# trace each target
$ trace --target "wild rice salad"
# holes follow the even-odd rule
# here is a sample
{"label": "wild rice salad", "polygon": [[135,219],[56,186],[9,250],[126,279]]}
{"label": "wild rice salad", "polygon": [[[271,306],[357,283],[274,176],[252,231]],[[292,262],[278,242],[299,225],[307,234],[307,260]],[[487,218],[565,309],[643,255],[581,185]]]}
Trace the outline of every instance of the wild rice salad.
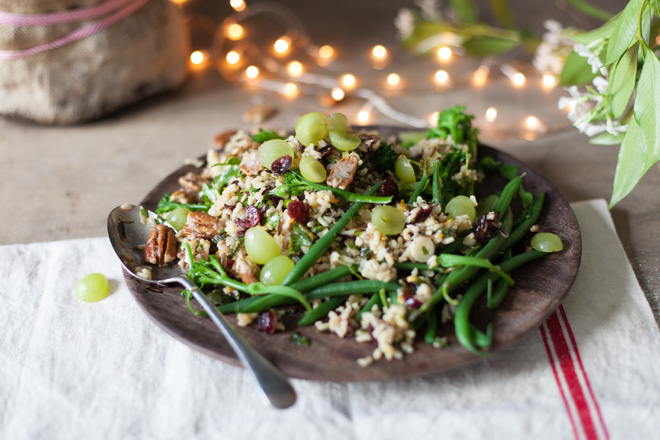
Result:
{"label": "wild rice salad", "polygon": [[[305,313],[298,325],[314,325],[319,331],[374,345],[372,354],[357,361],[364,366],[380,359],[397,359],[413,351],[416,338],[438,346],[446,346],[446,339],[438,337],[437,327],[453,321],[458,342],[478,354],[488,349],[493,338],[490,329],[478,329],[469,322],[470,309],[478,297],[487,293],[488,307],[498,307],[513,281],[508,274],[515,268],[546,253],[562,250],[562,240],[536,226],[543,204],[543,193],[533,195],[525,191],[517,169],[488,157],[478,160],[477,131],[461,106],[440,113],[438,126],[423,133],[406,133],[395,139],[385,139],[375,132],[352,132],[344,115],[312,113],[300,117],[293,134],[261,130],[252,134],[240,131],[219,136],[200,173],[189,173],[179,178],[180,190],[163,196],[157,211],[164,223],[155,227],[146,246],[145,257],[148,263],[163,265],[175,260],[224,313],[236,313],[239,326],[255,325],[264,332],[286,331],[281,319],[284,305],[298,304]],[[501,193],[477,199],[474,191],[485,173],[498,172],[510,181]],[[530,229],[536,231],[530,246],[518,255],[511,254],[516,243],[529,236]],[[515,219],[509,205],[514,197],[521,197],[524,213]]]}

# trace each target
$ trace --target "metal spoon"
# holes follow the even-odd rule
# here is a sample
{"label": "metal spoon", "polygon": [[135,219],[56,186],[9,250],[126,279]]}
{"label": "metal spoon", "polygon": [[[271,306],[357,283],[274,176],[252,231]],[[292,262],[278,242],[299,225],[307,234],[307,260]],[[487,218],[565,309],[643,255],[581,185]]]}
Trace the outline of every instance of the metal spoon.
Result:
{"label": "metal spoon", "polygon": [[148,214],[146,225],[142,225],[145,218],[141,218],[141,208],[130,205],[123,205],[112,210],[109,215],[107,224],[109,238],[113,247],[123,266],[134,276],[145,282],[165,284],[178,283],[190,291],[195,299],[208,314],[227,340],[241,361],[252,373],[273,406],[281,409],[288,408],[296,402],[296,394],[286,376],[259,353],[246,341],[197,287],[182,273],[182,269],[177,264],[161,267],[151,266],[151,281],[137,275],[136,268],[149,265],[144,261],[144,246],[157,216],[153,212],[145,210],[143,212]]}

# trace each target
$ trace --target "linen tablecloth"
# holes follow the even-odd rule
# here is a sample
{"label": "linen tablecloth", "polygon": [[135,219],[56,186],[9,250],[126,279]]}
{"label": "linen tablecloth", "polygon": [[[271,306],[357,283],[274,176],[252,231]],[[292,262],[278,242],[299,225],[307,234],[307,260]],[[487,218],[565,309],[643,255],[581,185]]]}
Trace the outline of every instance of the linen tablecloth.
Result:
{"label": "linen tablecloth", "polygon": [[[263,439],[525,438],[544,439],[571,438],[660,438],[660,333],[619,241],[604,200],[573,204],[582,231],[583,254],[580,272],[565,302],[545,323],[511,347],[475,363],[427,377],[379,383],[341,384],[293,380],[300,398],[294,407],[283,411],[269,408],[248,372],[206,357],[163,333],[137,306],[123,281],[120,267],[106,237],[0,247],[0,323],[0,439],[132,439],[136,438]],[[91,272],[103,272],[111,281],[111,296],[95,304],[82,303],[74,295],[76,280]]]}

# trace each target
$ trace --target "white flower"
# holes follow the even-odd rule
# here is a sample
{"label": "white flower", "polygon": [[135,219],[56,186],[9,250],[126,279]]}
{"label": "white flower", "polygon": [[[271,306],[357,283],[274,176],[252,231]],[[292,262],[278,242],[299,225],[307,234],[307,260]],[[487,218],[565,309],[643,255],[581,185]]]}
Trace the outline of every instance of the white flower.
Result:
{"label": "white flower", "polygon": [[395,19],[394,24],[397,29],[402,40],[408,38],[412,33],[414,29],[414,18],[412,13],[410,9],[404,8],[400,9],[396,18]]}
{"label": "white flower", "polygon": [[568,108],[569,112],[567,116],[569,120],[576,122],[582,116],[583,110],[582,105],[588,98],[583,96],[579,91],[578,86],[572,86],[565,89],[572,97],[560,97],[558,104],[559,110],[563,109]]}
{"label": "white flower", "polygon": [[566,58],[573,49],[573,42],[568,35],[574,34],[575,30],[568,28],[564,29],[559,22],[552,20],[545,20],[544,25],[547,31],[543,36],[542,41],[537,48],[533,62],[534,67],[541,73],[550,72],[559,75],[563,67]]}
{"label": "white flower", "polygon": [[423,18],[428,21],[437,21],[441,20],[441,14],[437,4],[436,0],[418,0],[415,2],[420,9]]}
{"label": "white flower", "polygon": [[605,124],[588,124],[585,128],[584,130],[579,130],[581,131],[589,137],[592,137],[598,134],[600,134],[606,131],[606,127]]}
{"label": "white flower", "polygon": [[607,91],[609,84],[608,80],[603,77],[599,76],[594,78],[593,83],[597,90],[600,94],[605,94]]}
{"label": "white flower", "polygon": [[601,74],[606,75],[608,70],[604,66],[599,56],[605,46],[605,40],[601,38],[593,41],[586,46],[577,42],[574,46],[574,51],[579,55],[587,58],[587,62],[592,68],[592,73],[600,72]]}
{"label": "white flower", "polygon": [[623,133],[627,131],[628,125],[620,125],[619,121],[608,118],[606,122],[606,128],[607,132],[614,136],[617,136],[618,134]]}

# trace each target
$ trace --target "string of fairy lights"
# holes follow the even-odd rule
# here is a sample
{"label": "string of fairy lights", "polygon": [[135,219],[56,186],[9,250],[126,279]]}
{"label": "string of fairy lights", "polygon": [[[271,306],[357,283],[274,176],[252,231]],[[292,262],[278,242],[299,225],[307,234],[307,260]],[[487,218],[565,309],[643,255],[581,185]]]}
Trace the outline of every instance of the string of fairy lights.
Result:
{"label": "string of fairy lights", "polygon": [[[359,125],[369,124],[375,110],[393,120],[412,127],[424,129],[437,124],[438,112],[432,113],[425,118],[406,114],[395,109],[383,95],[361,85],[358,77],[352,72],[339,72],[331,68],[337,57],[337,51],[330,45],[317,46],[311,40],[294,14],[283,6],[271,3],[258,3],[248,6],[244,0],[230,0],[230,5],[235,12],[220,24],[210,23],[204,18],[184,9],[193,24],[198,23],[213,34],[213,44],[208,48],[193,51],[190,56],[191,70],[214,68],[230,81],[243,82],[250,86],[280,94],[287,98],[294,99],[302,93],[315,93],[323,106],[331,106],[350,97],[362,100],[363,104],[356,114],[347,116]],[[497,70],[509,80],[513,87],[520,88],[527,86],[528,78],[523,72],[510,64],[496,65],[486,58],[474,71],[470,82],[475,88],[485,87],[493,70]],[[250,40],[243,25],[245,21],[257,15],[265,15],[277,21],[287,32],[268,45],[258,44]],[[400,74],[392,71],[390,50],[382,44],[376,44],[369,54],[371,67],[379,72],[387,68],[391,71],[385,75],[384,91],[399,90],[405,82]],[[527,115],[521,123],[517,135],[530,140],[544,134],[565,128],[566,124],[550,126],[534,115]],[[431,86],[438,91],[448,88],[451,83],[450,74],[444,68],[433,72]],[[436,49],[435,54],[441,63],[448,63],[456,56],[462,56],[460,49],[443,46]],[[540,86],[547,91],[557,86],[557,79],[553,73],[544,73],[541,77]],[[482,118],[490,124],[498,119],[497,107],[488,107]],[[293,54],[303,54],[308,60],[292,59]],[[170,0],[184,8],[187,0]],[[323,74],[311,73],[322,69]]]}

